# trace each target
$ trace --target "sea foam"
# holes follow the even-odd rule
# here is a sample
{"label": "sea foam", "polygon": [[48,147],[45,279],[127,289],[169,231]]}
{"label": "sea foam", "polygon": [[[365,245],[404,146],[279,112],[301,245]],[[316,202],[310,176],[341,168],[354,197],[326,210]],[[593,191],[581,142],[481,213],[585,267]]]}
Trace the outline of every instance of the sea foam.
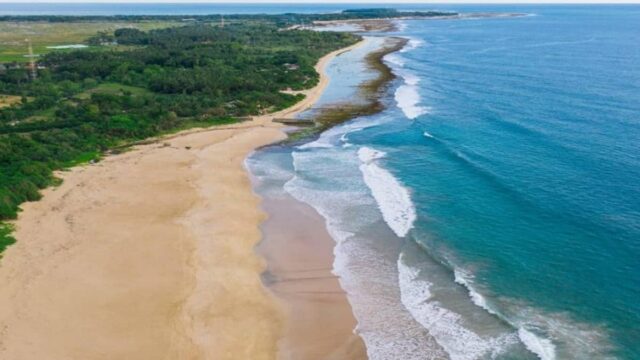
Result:
{"label": "sea foam", "polygon": [[417,321],[422,324],[444,349],[452,360],[470,360],[488,358],[493,358],[518,341],[514,333],[506,333],[496,336],[482,336],[465,327],[462,316],[442,306],[433,297],[430,290],[433,284],[421,277],[418,269],[405,264],[402,253],[398,261],[399,284],[400,284],[402,302]]}
{"label": "sea foam", "polygon": [[393,53],[384,57],[384,60],[391,64],[401,67],[405,65],[405,60],[401,57]]}
{"label": "sea foam", "polygon": [[[388,253],[394,251],[392,230],[384,222],[369,189],[364,182],[359,167],[362,163],[356,151],[339,146],[329,147],[314,147],[292,151],[294,175],[284,186],[285,191],[295,198],[312,206],[325,218],[327,230],[335,241],[333,272],[338,275],[341,287],[346,291],[358,323],[356,331],[366,344],[367,357],[372,360],[439,360],[447,357],[445,352],[419,323],[415,321],[401,302],[396,265],[397,257]],[[384,153],[371,149],[362,153],[362,158],[370,162],[383,157]],[[380,239],[367,233],[373,227],[377,228],[374,234],[380,234]],[[383,250],[384,246],[389,246],[388,251]],[[326,169],[329,162],[332,170]]]}
{"label": "sea foam", "polygon": [[[555,360],[555,347],[549,339],[542,338],[537,336],[533,333],[521,327],[518,330],[518,336],[520,341],[524,344],[526,348],[537,356],[542,360]],[[488,304],[486,298],[474,289],[472,285],[472,275],[458,268],[457,267],[454,271],[455,282],[464,286],[468,290],[470,298],[475,305],[485,310],[491,314],[503,318],[503,317]]]}
{"label": "sea foam", "polygon": [[366,147],[361,147],[358,152],[358,156],[361,162],[360,169],[363,175],[364,181],[371,191],[373,196],[376,201],[385,221],[398,237],[404,237],[413,226],[416,216],[415,209],[408,190],[388,171],[378,166],[375,160],[379,159],[385,156],[384,152],[379,151]]}
{"label": "sea foam", "polygon": [[549,339],[541,338],[529,331],[521,327],[518,331],[519,338],[523,342],[527,349],[534,353],[542,360],[556,360],[555,347]]}
{"label": "sea foam", "polygon": [[396,91],[394,96],[398,107],[402,110],[406,117],[412,120],[416,118],[429,112],[429,108],[424,106],[420,106],[421,98],[418,92],[418,87],[414,85],[401,85]]}
{"label": "sea foam", "polygon": [[[419,91],[419,86],[420,78],[410,71],[404,68],[406,63],[404,58],[397,54],[390,54],[384,58],[392,67],[395,74],[403,79],[404,84],[400,85],[396,90],[394,96],[397,106],[402,110],[406,117],[412,120],[429,112],[431,108],[420,105],[422,101]],[[417,48],[424,43],[416,39],[410,39],[406,46],[399,52],[404,53]]]}
{"label": "sea foam", "polygon": [[404,53],[415,49],[423,45],[424,45],[424,41],[420,39],[410,38],[407,44],[404,48],[399,51],[403,53]]}
{"label": "sea foam", "polygon": [[[454,268],[455,282],[465,287],[472,302],[489,313],[498,317],[516,329],[519,340],[526,348],[541,360],[554,360],[558,358],[563,358],[569,355],[575,358],[588,358],[611,359],[609,342],[606,333],[600,329],[589,325],[577,322],[564,314],[546,312],[517,301],[513,301],[503,298],[499,307],[491,303],[474,287],[474,277],[471,273],[458,268]],[[563,347],[561,352],[553,341],[558,341]]]}

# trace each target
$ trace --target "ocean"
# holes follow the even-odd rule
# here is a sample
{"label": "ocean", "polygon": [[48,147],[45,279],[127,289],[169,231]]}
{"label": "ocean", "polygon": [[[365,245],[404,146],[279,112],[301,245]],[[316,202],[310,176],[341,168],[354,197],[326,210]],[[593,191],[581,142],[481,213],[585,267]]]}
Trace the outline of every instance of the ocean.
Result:
{"label": "ocean", "polygon": [[[403,50],[384,59],[397,76],[382,99],[388,108],[377,115],[356,118],[303,143],[270,147],[255,153],[246,163],[259,182],[258,193],[264,196],[290,196],[313,206],[323,217],[336,244],[334,269],[348,295],[371,359],[640,359],[640,145],[640,6],[541,6],[460,6],[461,11],[477,10],[528,13],[522,17],[459,20],[403,21],[396,35],[412,39]],[[346,56],[336,58],[327,71],[332,81],[319,107],[355,96],[354,84],[369,76],[363,65]]]}

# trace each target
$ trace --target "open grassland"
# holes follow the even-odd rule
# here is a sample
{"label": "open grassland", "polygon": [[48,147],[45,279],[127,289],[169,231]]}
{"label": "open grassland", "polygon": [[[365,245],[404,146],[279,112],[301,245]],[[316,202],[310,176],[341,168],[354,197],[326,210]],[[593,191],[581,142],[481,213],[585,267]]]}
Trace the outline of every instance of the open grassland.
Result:
{"label": "open grassland", "polygon": [[21,102],[21,96],[5,95],[0,94],[0,109],[7,107],[9,107],[14,104]]}
{"label": "open grassland", "polygon": [[0,22],[0,63],[13,62],[26,62],[30,59],[24,55],[28,54],[27,38],[32,42],[34,54],[43,54],[53,51],[66,51],[47,48],[49,46],[55,46],[81,44],[88,38],[101,31],[112,33],[117,28],[136,28],[142,30],[148,30],[175,26],[183,23],[174,20],[168,21],[159,20],[141,21],[94,21],[60,22],[37,21],[31,22],[16,22],[12,21]]}

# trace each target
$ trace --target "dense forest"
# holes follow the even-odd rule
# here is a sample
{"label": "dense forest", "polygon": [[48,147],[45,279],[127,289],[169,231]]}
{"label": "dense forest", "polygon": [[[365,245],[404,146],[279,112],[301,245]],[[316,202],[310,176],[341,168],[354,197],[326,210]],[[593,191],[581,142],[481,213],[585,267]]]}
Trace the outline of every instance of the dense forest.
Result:
{"label": "dense forest", "polygon": [[[321,55],[357,42],[358,36],[342,33],[303,31],[286,31],[273,22],[234,22],[222,28],[216,25],[200,24],[144,32],[134,29],[120,29],[111,34],[98,34],[88,41],[104,42],[104,38],[117,41],[118,47],[105,46],[68,52],[53,52],[39,59],[36,79],[27,68],[7,68],[0,72],[0,95],[22,99],[15,104],[0,108],[0,220],[16,218],[20,203],[39,199],[39,189],[52,185],[54,170],[97,158],[105,150],[129,142],[197,125],[207,125],[230,122],[239,117],[281,109],[299,101],[301,97],[280,92],[286,89],[305,89],[317,84],[318,76],[313,67]],[[0,252],[10,241],[8,228],[0,223]]]}
{"label": "dense forest", "polygon": [[[273,23],[279,26],[286,26],[303,22],[308,23],[314,21],[370,19],[410,17],[422,17],[453,16],[458,14],[456,12],[438,11],[401,11],[391,8],[371,8],[369,9],[351,9],[336,13],[305,14],[291,13],[273,15],[261,14],[228,14],[224,15],[225,19],[243,21],[264,21]],[[39,21],[62,22],[91,21],[105,21],[105,16],[58,16],[34,15],[32,16],[0,16],[0,21]],[[171,16],[163,15],[115,15],[107,18],[114,20],[137,21],[162,20],[182,20],[186,17],[182,15]],[[191,20],[202,22],[206,22],[217,21],[221,15],[217,14],[213,15],[196,15],[187,17]]]}

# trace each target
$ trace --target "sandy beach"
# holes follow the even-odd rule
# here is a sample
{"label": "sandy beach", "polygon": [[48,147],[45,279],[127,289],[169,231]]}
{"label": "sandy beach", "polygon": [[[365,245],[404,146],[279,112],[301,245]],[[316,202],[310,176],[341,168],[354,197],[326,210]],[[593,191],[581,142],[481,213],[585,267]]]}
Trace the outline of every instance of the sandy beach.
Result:
{"label": "sandy beach", "polygon": [[284,335],[279,342],[280,358],[292,360],[297,359],[367,359],[366,351],[363,340],[353,332],[357,324],[345,294],[339,283],[338,278],[332,273],[334,258],[333,253],[335,242],[326,229],[324,219],[313,208],[290,197],[283,198],[265,198],[262,206],[270,216],[263,225],[264,237],[258,248],[258,252],[266,259],[268,266],[265,276],[268,287],[285,305],[286,317]]}
{"label": "sandy beach", "polygon": [[[279,343],[290,327],[286,316],[292,312],[265,288],[260,277],[266,262],[253,251],[261,236],[259,226],[265,218],[243,165],[245,157],[256,148],[284,139],[283,126],[272,121],[275,117],[291,117],[312,105],[319,98],[329,81],[323,70],[328,62],[347,48],[328,54],[315,66],[322,78],[317,86],[306,92],[306,98],[291,108],[239,124],[186,131],[105,159],[99,163],[75,168],[58,175],[65,180],[60,186],[45,190],[42,201],[25,204],[16,225],[17,243],[4,252],[0,267],[0,358],[13,360],[54,359],[263,359],[288,358],[280,350]],[[342,293],[332,307],[339,314],[328,328],[317,326],[311,334],[321,339],[342,333],[354,351],[354,359],[364,356],[360,340],[351,334],[355,321]],[[335,343],[328,340],[314,350],[314,354],[330,354]]]}

